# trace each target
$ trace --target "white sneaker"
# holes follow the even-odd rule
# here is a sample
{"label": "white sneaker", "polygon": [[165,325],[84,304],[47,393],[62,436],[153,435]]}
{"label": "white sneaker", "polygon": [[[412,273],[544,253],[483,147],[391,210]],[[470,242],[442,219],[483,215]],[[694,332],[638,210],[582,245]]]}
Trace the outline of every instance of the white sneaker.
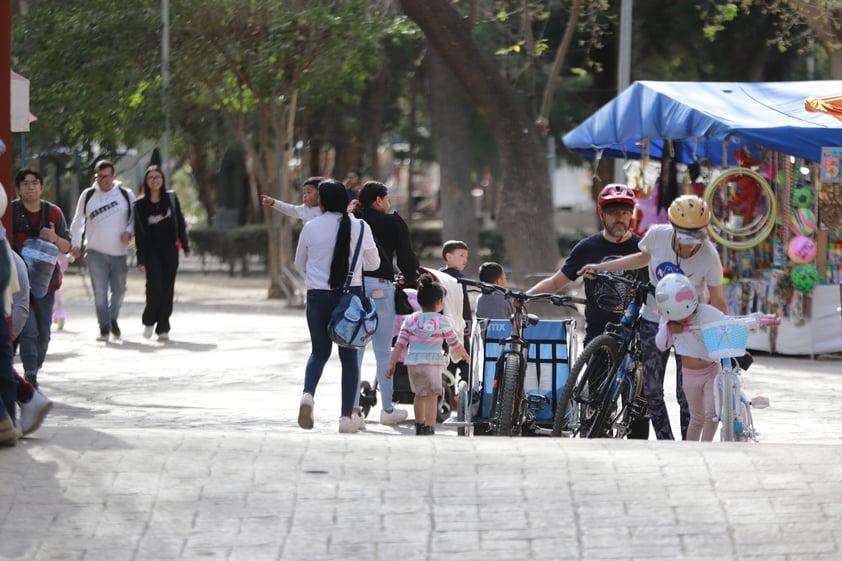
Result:
{"label": "white sneaker", "polygon": [[385,409],[381,411],[380,418],[380,423],[386,425],[392,425],[397,424],[406,420],[408,416],[408,412],[404,410],[396,408],[393,408],[392,412],[387,412]]}
{"label": "white sneaker", "polygon": [[366,430],[365,421],[365,417],[360,413],[352,413],[351,418],[355,425],[358,431],[362,431]]}
{"label": "white sneaker", "polygon": [[109,338],[109,333],[105,332],[106,333],[101,333],[96,337],[96,341],[99,342],[108,342]]}
{"label": "white sneaker", "polygon": [[314,413],[313,415],[314,401],[313,396],[309,393],[305,392],[301,397],[299,410],[298,423],[301,428],[308,430],[312,429],[314,424]]}
{"label": "white sneaker", "polygon": [[143,335],[144,338],[149,339],[151,338],[154,330],[154,326],[150,325],[146,325],[148,326],[144,326]]}
{"label": "white sneaker", "polygon": [[163,332],[158,334],[158,340],[161,341],[168,341],[169,339],[169,333],[167,332]]}
{"label": "white sneaker", "polygon": [[42,392],[35,390],[32,398],[26,403],[20,403],[20,414],[19,425],[24,436],[37,430],[41,425],[44,419],[51,409],[53,404],[51,400],[45,396]]}
{"label": "white sneaker", "polygon": [[354,433],[358,431],[357,427],[351,417],[342,416],[339,420],[339,433]]}

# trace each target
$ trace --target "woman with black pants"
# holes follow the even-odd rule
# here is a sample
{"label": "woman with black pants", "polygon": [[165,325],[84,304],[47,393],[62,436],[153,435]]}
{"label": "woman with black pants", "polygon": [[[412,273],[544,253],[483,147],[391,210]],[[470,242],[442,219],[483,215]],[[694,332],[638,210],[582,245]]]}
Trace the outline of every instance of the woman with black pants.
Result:
{"label": "woman with black pants", "polygon": [[179,260],[179,241],[186,257],[190,257],[190,249],[185,220],[177,197],[174,192],[167,192],[163,171],[157,166],[153,165],[147,168],[144,175],[142,196],[137,199],[134,206],[135,232],[138,269],[146,274],[146,305],[143,312],[144,337],[150,338],[154,330],[160,340],[169,340],[170,318],[173,309],[174,287]]}

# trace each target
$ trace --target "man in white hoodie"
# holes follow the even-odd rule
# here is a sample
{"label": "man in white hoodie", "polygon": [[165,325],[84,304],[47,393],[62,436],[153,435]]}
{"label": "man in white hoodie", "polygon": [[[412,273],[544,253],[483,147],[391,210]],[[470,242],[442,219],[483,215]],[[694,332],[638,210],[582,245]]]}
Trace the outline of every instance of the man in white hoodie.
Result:
{"label": "man in white hoodie", "polygon": [[133,234],[133,223],[132,210],[135,197],[131,190],[123,187],[114,177],[114,164],[107,160],[100,160],[95,167],[95,183],[80,195],[71,227],[71,252],[74,257],[80,257],[83,235],[85,239],[85,258],[90,272],[100,333],[96,341],[107,342],[110,336],[119,340],[121,333],[117,321],[126,291],[128,244]]}

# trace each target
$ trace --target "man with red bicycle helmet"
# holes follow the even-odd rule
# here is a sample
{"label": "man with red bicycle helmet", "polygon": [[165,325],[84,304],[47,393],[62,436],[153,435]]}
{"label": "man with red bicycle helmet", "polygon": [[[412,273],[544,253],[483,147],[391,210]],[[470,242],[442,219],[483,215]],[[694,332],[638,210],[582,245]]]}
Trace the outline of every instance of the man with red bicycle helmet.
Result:
{"label": "man with red bicycle helmet", "polygon": [[633,207],[636,203],[636,194],[633,189],[625,185],[616,183],[612,183],[602,189],[598,197],[598,206],[602,209],[607,205],[613,204],[630,205]]}
{"label": "man with red bicycle helmet", "polygon": [[[650,227],[639,244],[640,252],[619,259],[613,262],[595,262],[578,271],[581,276],[593,271],[610,271],[634,269],[648,266],[650,282],[655,284],[669,273],[683,274],[691,280],[700,302],[706,302],[705,295],[709,296],[709,303],[727,315],[728,307],[724,294],[722,264],[717,250],[708,238],[707,227],[710,221],[710,209],[703,199],[695,195],[681,195],[671,202],[668,210],[669,224],[657,224]],[[651,295],[641,311],[642,316],[639,328],[644,379],[644,392],[647,402],[647,410],[658,439],[675,439],[664,399],[664,382],[669,350],[663,351],[654,344],[661,312]],[[676,398],[679,404],[680,414],[681,436],[685,437],[690,421],[689,410],[682,387],[682,371],[680,357],[676,355]]]}
{"label": "man with red bicycle helmet", "polygon": [[[541,281],[526,292],[530,294],[557,293],[580,276],[577,271],[589,263],[609,261],[639,252],[638,244],[641,239],[630,230],[636,199],[634,190],[622,184],[609,184],[601,190],[597,199],[598,215],[603,226],[602,230],[579,241],[572,250],[559,270],[553,276]],[[585,336],[583,345],[604,332],[607,323],[618,323],[622,317],[623,299],[615,288],[600,280],[585,279],[584,285],[586,302],[585,311]],[[648,419],[644,417],[635,421],[628,438],[648,439]],[[644,281],[649,277],[644,268],[626,271],[627,276],[633,276]]]}

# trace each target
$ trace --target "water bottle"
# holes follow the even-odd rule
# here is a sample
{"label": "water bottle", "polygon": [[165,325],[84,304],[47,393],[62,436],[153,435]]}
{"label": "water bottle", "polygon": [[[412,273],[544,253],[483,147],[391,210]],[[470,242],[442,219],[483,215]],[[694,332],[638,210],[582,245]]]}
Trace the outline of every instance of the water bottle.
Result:
{"label": "water bottle", "polygon": [[59,250],[56,245],[40,238],[29,238],[23,243],[21,253],[29,271],[30,289],[32,295],[36,298],[41,298],[46,295],[56,264]]}

